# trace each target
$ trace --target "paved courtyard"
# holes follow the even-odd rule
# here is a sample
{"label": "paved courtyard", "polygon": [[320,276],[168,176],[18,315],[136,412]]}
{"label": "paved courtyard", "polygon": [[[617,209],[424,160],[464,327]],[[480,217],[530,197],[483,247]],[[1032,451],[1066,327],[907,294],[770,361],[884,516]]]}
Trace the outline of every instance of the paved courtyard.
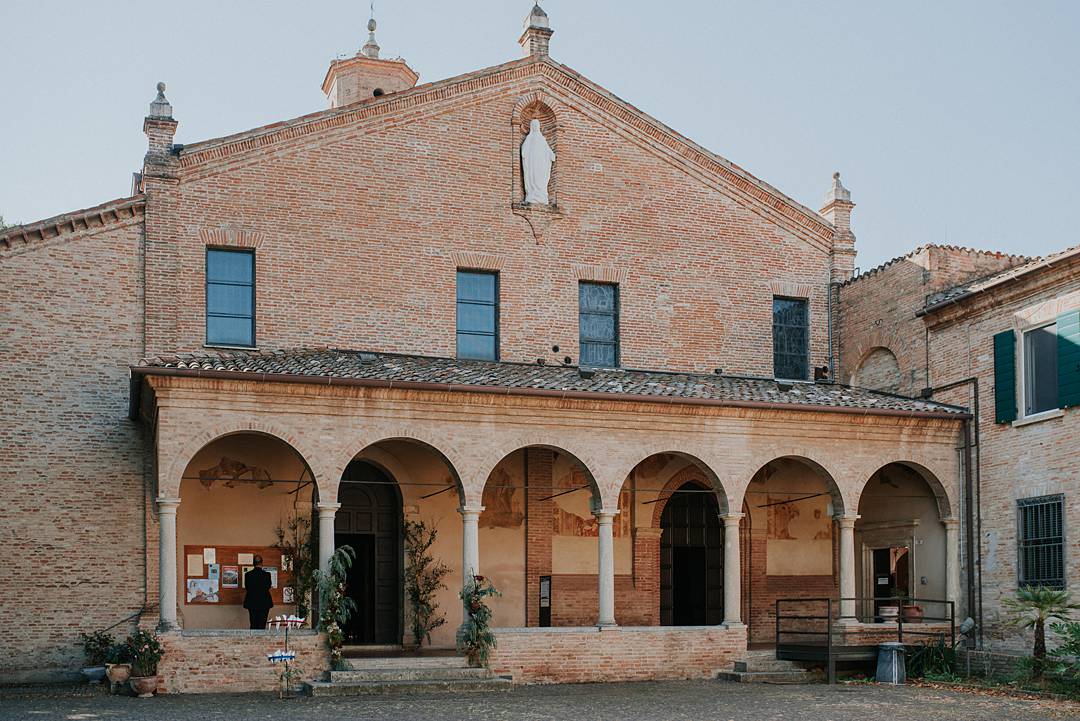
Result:
{"label": "paved courtyard", "polygon": [[415,721],[580,719],[590,721],[624,720],[851,721],[1027,721],[1037,719],[1080,719],[1080,705],[999,697],[908,687],[897,688],[868,685],[836,686],[763,686],[711,681],[518,687],[506,693],[360,697],[280,700],[264,695],[163,696],[150,700],[110,696],[90,688],[22,691],[0,690],[0,719],[46,721],[153,719],[157,721],[204,721],[210,719],[279,719],[291,721],[351,719],[388,719]]}

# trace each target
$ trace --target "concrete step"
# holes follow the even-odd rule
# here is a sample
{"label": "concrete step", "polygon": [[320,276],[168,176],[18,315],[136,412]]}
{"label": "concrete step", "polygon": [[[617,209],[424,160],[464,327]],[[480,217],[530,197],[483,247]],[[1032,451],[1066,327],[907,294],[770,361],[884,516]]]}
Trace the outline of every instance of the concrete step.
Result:
{"label": "concrete step", "polygon": [[314,681],[304,684],[304,691],[311,696],[350,696],[384,694],[405,694],[463,692],[484,692],[509,690],[513,684],[508,678],[493,678],[462,680],[421,680],[399,681],[358,681],[345,683],[323,682]]}
{"label": "concrete step", "polygon": [[739,672],[772,672],[796,670],[801,670],[807,667],[800,663],[787,660],[780,660],[773,658],[746,658],[734,662],[734,671]]}
{"label": "concrete step", "polygon": [[392,657],[355,657],[343,659],[344,670],[359,671],[377,669],[437,669],[468,668],[467,660],[464,656],[448,655],[424,656],[406,656]]}
{"label": "concrete step", "polygon": [[716,675],[718,679],[742,683],[797,684],[803,684],[816,683],[822,680],[822,675],[817,672],[809,671],[805,669],[779,671],[742,672],[736,671],[720,672]]}
{"label": "concrete step", "polygon": [[471,680],[493,678],[492,673],[488,669],[463,666],[441,668],[437,667],[429,668],[420,667],[406,668],[367,668],[360,670],[332,671],[330,675],[330,681],[334,683],[349,683],[369,681],[387,682],[392,681],[415,681],[420,680],[443,681]]}

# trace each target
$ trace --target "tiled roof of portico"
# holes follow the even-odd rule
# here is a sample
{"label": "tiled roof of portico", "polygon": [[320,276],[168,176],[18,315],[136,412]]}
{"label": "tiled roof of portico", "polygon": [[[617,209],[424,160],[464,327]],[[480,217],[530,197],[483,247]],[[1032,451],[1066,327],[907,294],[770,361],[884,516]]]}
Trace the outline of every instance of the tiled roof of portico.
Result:
{"label": "tiled roof of portico", "polygon": [[793,410],[826,410],[855,413],[960,418],[967,417],[964,408],[859,388],[823,383],[783,383],[770,379],[700,374],[600,368],[583,375],[578,367],[470,360],[329,349],[299,349],[278,351],[241,351],[183,354],[146,359],[132,369],[135,375],[176,375],[283,382],[348,385],[547,396],[753,407],[789,407]]}

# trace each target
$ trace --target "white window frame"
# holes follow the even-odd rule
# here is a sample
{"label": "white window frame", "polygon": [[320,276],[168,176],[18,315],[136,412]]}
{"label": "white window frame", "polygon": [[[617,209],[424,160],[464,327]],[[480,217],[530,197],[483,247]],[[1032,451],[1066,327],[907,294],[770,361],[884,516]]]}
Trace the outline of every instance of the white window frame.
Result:
{"label": "white window frame", "polygon": [[1063,410],[1059,407],[1031,414],[1027,413],[1028,400],[1027,351],[1027,345],[1026,338],[1028,333],[1057,324],[1057,319],[1052,319],[1019,329],[1019,342],[1017,346],[1017,382],[1018,386],[1016,396],[1018,401],[1017,418],[1013,423],[1014,426],[1020,426],[1060,417],[1063,416]]}

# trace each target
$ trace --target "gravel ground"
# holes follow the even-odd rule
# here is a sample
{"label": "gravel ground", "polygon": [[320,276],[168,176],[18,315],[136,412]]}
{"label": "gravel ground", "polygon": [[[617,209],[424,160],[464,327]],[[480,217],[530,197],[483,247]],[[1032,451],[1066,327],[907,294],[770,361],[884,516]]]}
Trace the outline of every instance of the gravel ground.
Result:
{"label": "gravel ground", "polygon": [[392,719],[404,721],[440,721],[534,719],[574,719],[578,721],[638,720],[837,721],[1027,721],[1037,719],[1080,719],[1080,705],[1055,701],[1029,700],[923,688],[864,685],[771,686],[710,681],[660,683],[527,686],[504,692],[279,700],[269,695],[205,695],[163,696],[148,700],[108,695],[98,688],[0,689],[0,719],[50,721],[150,719],[168,721],[279,719],[286,721],[333,721],[337,719]]}

